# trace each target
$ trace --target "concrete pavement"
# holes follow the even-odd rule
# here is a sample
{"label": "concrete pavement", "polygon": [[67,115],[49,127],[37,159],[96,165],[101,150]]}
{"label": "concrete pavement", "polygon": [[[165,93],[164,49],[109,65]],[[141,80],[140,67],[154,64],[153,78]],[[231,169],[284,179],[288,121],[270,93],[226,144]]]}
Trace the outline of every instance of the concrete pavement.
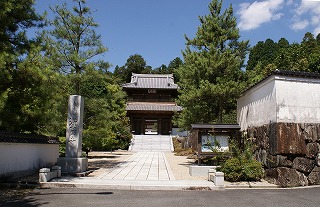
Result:
{"label": "concrete pavement", "polygon": [[[148,135],[136,135],[133,141],[132,150],[137,152],[130,156],[126,161],[121,163],[114,167],[111,171],[105,172],[98,176],[92,177],[64,177],[41,183],[41,187],[69,187],[82,188],[105,189],[130,190],[218,190],[225,189],[225,186],[216,187],[213,182],[204,180],[176,180],[164,152],[168,152],[172,147],[171,136]],[[227,183],[227,188],[273,188],[277,186],[266,183],[258,182],[244,182],[237,185]]]}
{"label": "concrete pavement", "polygon": [[97,177],[65,177],[54,179],[50,182],[45,182],[41,183],[41,187],[71,187],[82,188],[105,189],[132,190],[193,190],[197,189],[206,190],[213,190],[224,189],[221,187],[216,187],[213,182],[205,181],[183,180],[175,180],[174,176],[166,159],[164,152],[142,151],[144,152],[138,152],[129,157],[127,161],[117,166],[111,171],[103,174]]}
{"label": "concrete pavement", "polygon": [[175,180],[174,176],[166,159],[164,152],[150,152],[144,151],[142,152],[138,152],[132,155],[126,162],[122,164],[117,168],[110,172],[99,177],[99,179],[108,180],[108,179],[119,180]]}

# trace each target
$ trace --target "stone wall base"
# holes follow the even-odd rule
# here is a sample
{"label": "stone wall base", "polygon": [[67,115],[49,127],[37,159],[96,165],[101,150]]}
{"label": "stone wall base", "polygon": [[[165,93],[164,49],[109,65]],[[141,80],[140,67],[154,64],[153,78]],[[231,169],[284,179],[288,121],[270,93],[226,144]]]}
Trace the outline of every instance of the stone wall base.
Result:
{"label": "stone wall base", "polygon": [[282,187],[290,187],[312,185],[320,185],[320,124],[290,123],[272,123],[258,127],[250,127],[248,130],[248,134],[251,139],[254,142],[255,148],[254,154],[257,160],[263,163],[266,171],[266,176],[275,180],[276,184]]}
{"label": "stone wall base", "polygon": [[81,173],[87,171],[88,167],[88,158],[74,158],[60,157],[59,159],[58,157],[57,164],[59,166],[61,166],[61,172],[64,173],[72,174]]}
{"label": "stone wall base", "polygon": [[215,169],[218,167],[216,166],[204,166],[194,165],[190,165],[189,168],[189,175],[192,176],[204,176],[208,175],[208,171],[211,169]]}

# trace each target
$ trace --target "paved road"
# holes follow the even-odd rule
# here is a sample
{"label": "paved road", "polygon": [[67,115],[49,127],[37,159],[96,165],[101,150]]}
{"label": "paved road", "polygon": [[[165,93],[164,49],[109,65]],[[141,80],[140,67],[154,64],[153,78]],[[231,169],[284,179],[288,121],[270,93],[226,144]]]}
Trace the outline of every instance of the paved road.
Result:
{"label": "paved road", "polygon": [[186,207],[214,206],[225,207],[274,207],[320,207],[320,188],[307,188],[305,189],[286,189],[264,190],[257,190],[253,189],[243,190],[207,191],[111,191],[80,189],[37,189],[30,195],[23,200],[7,202],[0,201],[0,206],[15,206],[34,207],[38,206],[53,207],[61,207],[65,206],[72,207],[85,207],[102,206],[111,207],[115,206],[120,207],[124,206],[153,207],[159,206],[164,207],[177,207],[181,206]]}

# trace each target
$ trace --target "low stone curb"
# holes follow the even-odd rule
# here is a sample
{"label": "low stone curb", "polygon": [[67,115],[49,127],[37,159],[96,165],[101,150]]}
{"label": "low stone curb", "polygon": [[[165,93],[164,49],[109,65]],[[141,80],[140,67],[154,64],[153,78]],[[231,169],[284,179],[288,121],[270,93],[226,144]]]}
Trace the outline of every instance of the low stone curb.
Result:
{"label": "low stone curb", "polygon": [[188,181],[183,181],[179,182],[171,181],[171,184],[165,183],[159,183],[150,181],[152,182],[142,182],[144,183],[137,182],[128,182],[128,184],[111,183],[105,184],[107,183],[97,184],[83,183],[61,182],[40,182],[40,188],[72,188],[95,189],[120,190],[157,190],[161,191],[163,190],[167,191],[184,190],[199,190],[197,191],[206,190],[221,190],[244,189],[264,189],[268,190],[273,189],[277,190],[278,189],[297,189],[316,188],[320,188],[320,185],[304,186],[286,188],[282,188],[278,186],[268,185],[234,185],[216,186],[212,183],[209,182],[208,184],[204,185],[194,183],[188,184]]}
{"label": "low stone curb", "polygon": [[163,190],[167,191],[182,190],[223,190],[226,188],[222,186],[220,187],[215,186],[213,183],[208,182],[208,184],[204,185],[191,184],[180,182],[170,181],[175,183],[168,184],[159,182],[160,183],[154,182],[149,182],[151,183],[145,182],[141,183],[137,182],[130,182],[127,184],[112,183],[106,184],[105,183],[99,184],[80,183],[56,182],[41,182],[40,184],[40,188],[79,188],[96,189],[119,190]]}

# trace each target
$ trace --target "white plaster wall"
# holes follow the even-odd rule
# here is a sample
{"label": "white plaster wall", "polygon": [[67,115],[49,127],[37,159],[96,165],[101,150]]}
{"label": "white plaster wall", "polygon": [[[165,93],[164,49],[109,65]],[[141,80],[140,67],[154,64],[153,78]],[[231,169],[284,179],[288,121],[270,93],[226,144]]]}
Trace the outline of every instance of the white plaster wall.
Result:
{"label": "white plaster wall", "polygon": [[298,123],[320,123],[320,80],[317,79],[290,77],[277,76],[275,81],[277,90],[276,98],[277,102],[277,122]]}
{"label": "white plaster wall", "polygon": [[37,144],[15,143],[0,143],[0,175],[4,174],[9,173],[17,172],[27,170],[33,170],[48,166],[52,166],[56,163],[59,156],[59,144]]}
{"label": "white plaster wall", "polygon": [[272,122],[276,122],[276,93],[275,80],[275,76],[270,76],[269,78],[245,92],[242,97],[239,98],[237,102],[237,120],[241,128],[241,130],[245,130],[249,127],[260,126]]}

